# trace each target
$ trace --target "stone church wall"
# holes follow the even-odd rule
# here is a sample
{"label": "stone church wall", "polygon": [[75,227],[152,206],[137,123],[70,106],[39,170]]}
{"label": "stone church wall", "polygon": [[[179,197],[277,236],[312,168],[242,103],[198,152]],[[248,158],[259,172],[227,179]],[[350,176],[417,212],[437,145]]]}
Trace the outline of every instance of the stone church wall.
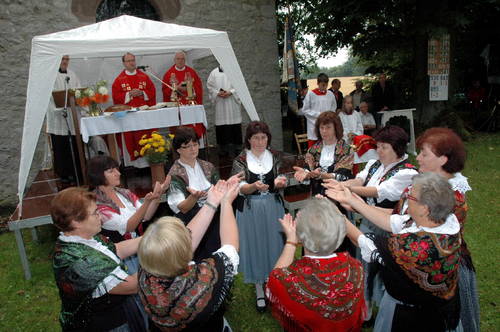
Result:
{"label": "stone church wall", "polygon": [[[16,204],[17,182],[30,56],[31,41],[34,36],[70,29],[95,22],[90,14],[94,12],[99,0],[84,0],[80,1],[54,0],[41,1],[29,0],[3,0],[0,9],[0,50],[2,57],[0,64],[0,79],[2,102],[2,110],[0,114],[0,183],[0,205]],[[279,93],[278,57],[276,43],[275,1],[263,0],[225,1],[221,0],[156,0],[151,2],[156,5],[175,4],[173,12],[165,12],[166,6],[160,8],[163,12],[161,16],[165,22],[227,31],[260,118],[270,124],[273,136],[273,147],[282,149],[282,136]],[[210,57],[197,61],[194,65],[205,84],[210,71],[218,65],[214,57]],[[28,183],[30,183],[42,165],[43,150],[46,137],[42,133],[35,155]],[[205,102],[209,125],[209,142],[215,144],[214,114],[213,107],[205,96]],[[244,111],[244,123],[249,121]]]}

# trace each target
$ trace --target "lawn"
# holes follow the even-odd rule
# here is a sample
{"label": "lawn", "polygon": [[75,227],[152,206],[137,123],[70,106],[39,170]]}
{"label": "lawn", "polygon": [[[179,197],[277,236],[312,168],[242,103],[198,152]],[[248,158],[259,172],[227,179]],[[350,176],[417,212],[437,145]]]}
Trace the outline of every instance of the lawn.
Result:
{"label": "lawn", "polygon": [[[497,331],[500,324],[500,273],[499,275],[500,228],[498,224],[500,212],[500,134],[481,134],[467,144],[468,155],[467,166],[464,172],[474,190],[468,194],[469,211],[466,226],[465,236],[472,254],[476,269],[480,298],[482,331]],[[33,278],[29,281],[24,280],[13,233],[8,232],[0,235],[0,319],[0,331],[58,331],[59,327],[57,318],[60,304],[51,268],[51,256],[54,240],[57,234],[52,226],[46,226],[39,229],[41,243],[31,243],[29,230],[24,232]],[[242,279],[239,275],[232,291],[232,299],[226,315],[234,331],[282,331],[269,313],[260,314],[255,311],[253,287],[242,283]]]}

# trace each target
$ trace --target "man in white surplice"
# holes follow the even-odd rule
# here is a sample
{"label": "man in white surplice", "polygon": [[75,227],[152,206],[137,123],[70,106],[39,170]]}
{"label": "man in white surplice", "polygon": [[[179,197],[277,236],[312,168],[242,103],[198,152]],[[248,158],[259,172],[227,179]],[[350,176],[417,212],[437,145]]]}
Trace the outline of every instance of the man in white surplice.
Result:
{"label": "man in white surplice", "polygon": [[242,119],[241,114],[241,102],[235,91],[221,67],[217,67],[210,74],[207,81],[207,86],[209,93],[209,97],[215,108],[216,140],[219,147],[219,154],[224,155],[236,156],[241,148],[242,141],[241,126]]}
{"label": "man in white surplice", "polygon": [[[76,161],[78,172],[81,173],[76,145],[75,132],[72,114],[68,104],[67,113],[67,122],[64,116],[64,109],[56,107],[54,100],[51,96],[47,113],[47,133],[50,134],[53,156],[53,164],[54,172],[60,177],[63,182],[74,182],[75,177],[71,154],[71,150],[68,137],[68,124],[72,139],[74,155]],[[72,89],[82,87],[79,79],[74,72],[68,69],[70,59],[68,55],[63,55],[54,85],[53,91],[65,91],[65,89]],[[102,138],[98,137],[92,137],[89,143],[89,151],[96,153],[102,153],[109,154],[107,147]]]}

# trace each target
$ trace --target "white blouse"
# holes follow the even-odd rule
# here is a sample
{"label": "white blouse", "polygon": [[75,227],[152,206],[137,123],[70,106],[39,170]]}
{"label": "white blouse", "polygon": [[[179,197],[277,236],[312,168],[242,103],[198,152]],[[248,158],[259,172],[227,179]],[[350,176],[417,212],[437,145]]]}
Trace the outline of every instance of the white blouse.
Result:
{"label": "white blouse", "polygon": [[354,111],[349,115],[343,112],[338,113],[341,120],[343,128],[343,137],[346,142],[351,143],[351,139],[347,136],[352,133],[352,134],[357,135],[362,135],[364,132],[362,121],[360,116],[358,112]]}
{"label": "white blouse", "polygon": [[[410,215],[391,215],[390,220],[391,229],[393,234],[418,233],[416,232],[424,231],[429,233],[453,235],[458,233],[460,229],[460,225],[457,218],[454,214],[450,214],[442,225],[434,227],[429,227],[419,226],[413,221],[411,225],[405,228],[405,222],[410,219]],[[372,252],[377,249],[373,241],[363,234],[358,237],[358,244],[361,251],[361,255],[364,260],[369,263],[372,262]]]}
{"label": "white blouse", "polygon": [[[102,296],[115,287],[128,277],[128,275],[119,265],[102,281],[98,285],[92,294],[92,298],[97,298]],[[74,243],[78,243],[86,245],[98,251],[114,260],[116,263],[120,264],[120,258],[101,243],[94,239],[85,239],[79,236],[72,235],[68,237],[61,232],[58,239],[64,242]]]}
{"label": "white blouse", "polygon": [[[112,231],[117,231],[123,236],[127,231],[128,220],[131,218],[142,205],[142,204],[138,199],[135,206],[130,201],[120,194],[121,193],[116,192],[117,197],[118,197],[124,206],[124,208],[120,208],[120,214],[112,213],[110,218],[103,222],[102,227],[104,229]],[[135,232],[130,232],[133,238],[137,237]]]}
{"label": "white blouse", "polygon": [[[195,161],[195,166],[193,167],[178,160],[179,164],[181,164],[186,170],[188,178],[188,182],[187,186],[195,190],[200,191],[207,191],[211,188],[211,183],[207,180],[200,165],[199,165],[198,161]],[[179,213],[180,211],[177,205],[186,199],[186,197],[183,192],[178,189],[172,189],[172,186],[168,193],[167,200],[169,206],[174,213]],[[197,204],[201,207],[204,203],[206,201],[206,197],[203,197],[198,200]]]}
{"label": "white blouse", "polygon": [[325,169],[332,165],[334,163],[335,151],[336,144],[328,145],[323,144],[323,146],[321,152],[319,164],[321,168]]}
{"label": "white blouse", "polygon": [[[366,187],[376,187],[378,196],[377,199],[380,202],[386,199],[393,201],[398,201],[403,191],[411,184],[413,176],[417,175],[419,173],[414,169],[404,169],[400,170],[390,178],[380,183],[380,179],[393,167],[398,163],[409,157],[405,154],[402,158],[393,163],[390,164],[385,167],[382,163],[366,185]],[[368,176],[368,172],[371,167],[377,160],[370,160],[362,171],[357,174],[356,178],[360,178],[364,182]],[[367,197],[367,203],[370,205],[375,205],[375,198],[371,197]]]}

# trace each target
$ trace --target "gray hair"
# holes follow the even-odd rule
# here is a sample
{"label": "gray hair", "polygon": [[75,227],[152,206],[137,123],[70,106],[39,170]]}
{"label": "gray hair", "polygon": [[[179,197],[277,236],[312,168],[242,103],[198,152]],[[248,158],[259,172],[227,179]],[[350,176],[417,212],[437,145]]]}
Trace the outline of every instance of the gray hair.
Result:
{"label": "gray hair", "polygon": [[436,173],[427,172],[425,173],[421,173],[413,177],[413,186],[419,189],[419,195],[418,199],[420,204],[427,206],[429,210],[429,219],[430,219],[437,224],[442,224],[449,214],[453,212],[455,204],[455,195],[448,181],[442,176]]}
{"label": "gray hair", "polygon": [[297,218],[297,236],[307,250],[320,256],[325,256],[331,254],[340,246],[344,239],[346,234],[346,229],[344,217],[332,202],[325,198],[312,198],[307,203],[305,207],[301,209]]}

